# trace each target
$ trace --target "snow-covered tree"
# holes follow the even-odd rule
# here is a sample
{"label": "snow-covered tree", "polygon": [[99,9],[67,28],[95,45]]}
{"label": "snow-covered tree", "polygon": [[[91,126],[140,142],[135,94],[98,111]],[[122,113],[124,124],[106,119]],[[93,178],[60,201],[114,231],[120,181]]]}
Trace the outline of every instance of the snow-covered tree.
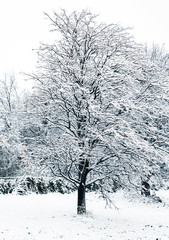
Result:
{"label": "snow-covered tree", "polygon": [[[169,151],[169,143],[168,139],[169,125],[169,110],[168,106],[169,100],[168,98],[169,94],[169,84],[168,80],[169,72],[169,55],[165,50],[164,46],[160,47],[159,45],[153,44],[154,45],[150,48],[146,48],[146,53],[152,62],[158,66],[158,70],[161,75],[159,83],[156,86],[155,90],[154,95],[156,95],[156,98],[152,98],[152,102],[153,102],[152,106],[156,105],[156,111],[154,111],[154,108],[151,108],[151,104],[148,112],[150,113],[151,117],[147,118],[147,121],[153,126],[156,133],[157,134],[153,134],[154,130],[151,134],[147,135],[147,140],[151,142],[154,146],[154,147],[166,152],[168,155]],[[161,174],[164,179],[168,179],[168,172],[167,174],[168,168],[168,164],[159,161],[158,163],[161,167]],[[151,96],[150,92],[148,94]]]}
{"label": "snow-covered tree", "polygon": [[[77,213],[86,213],[85,190],[88,185],[98,181],[103,183],[117,181],[126,186],[138,186],[141,178],[149,176],[152,172],[156,175],[158,166],[156,161],[165,161],[167,153],[155,147],[147,138],[157,138],[158,134],[157,128],[150,122],[155,112],[162,111],[158,101],[163,93],[163,85],[165,84],[166,74],[161,72],[160,68],[147,57],[143,47],[135,43],[128,30],[116,24],[98,24],[94,15],[86,11],[74,12],[68,16],[64,10],[60,14],[54,13],[53,18],[46,14],[53,26],[52,30],[56,36],[56,41],[52,44],[42,44],[38,50],[39,62],[37,73],[30,75],[36,82],[36,90],[31,100],[34,107],[32,111],[41,121],[43,128],[43,134],[39,138],[41,145],[34,147],[37,158],[41,161],[41,165],[50,168],[53,174],[69,181],[76,185],[78,190],[78,200]],[[168,106],[164,106],[163,112]]]}
{"label": "snow-covered tree", "polygon": [[24,153],[24,148],[22,145],[20,137],[20,130],[21,124],[19,111],[21,104],[17,90],[15,77],[6,75],[4,78],[0,80],[0,177],[15,176],[20,173],[23,165],[22,161]]}

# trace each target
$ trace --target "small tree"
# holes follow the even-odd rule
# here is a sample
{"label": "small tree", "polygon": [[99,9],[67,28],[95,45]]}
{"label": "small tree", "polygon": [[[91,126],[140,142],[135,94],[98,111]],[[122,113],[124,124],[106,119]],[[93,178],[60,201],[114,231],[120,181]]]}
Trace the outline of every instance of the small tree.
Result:
{"label": "small tree", "polygon": [[44,135],[40,137],[41,141],[41,149],[34,147],[36,154],[41,161],[41,165],[49,167],[54,175],[61,177],[75,184],[78,190],[78,201],[77,212],[81,214],[86,212],[85,191],[87,186],[97,181],[107,182],[110,180],[119,181],[128,186],[137,185],[143,174],[149,175],[153,164],[154,172],[158,167],[156,163],[157,157],[164,160],[166,155],[161,151],[157,151],[151,143],[145,139],[145,132],[155,134],[152,130],[152,125],[147,124],[144,118],[149,114],[148,110],[154,106],[150,100],[161,80],[158,67],[150,61],[142,47],[135,43],[127,30],[115,24],[108,25],[95,23],[96,17],[89,12],[84,11],[80,13],[74,12],[68,16],[64,10],[59,14],[55,13],[53,18],[46,14],[53,26],[52,31],[59,33],[56,37],[61,39],[50,45],[43,43],[38,51],[39,60],[38,73],[31,76],[36,82],[37,90],[32,98],[32,103],[35,108],[31,110],[38,116],[44,129]]}

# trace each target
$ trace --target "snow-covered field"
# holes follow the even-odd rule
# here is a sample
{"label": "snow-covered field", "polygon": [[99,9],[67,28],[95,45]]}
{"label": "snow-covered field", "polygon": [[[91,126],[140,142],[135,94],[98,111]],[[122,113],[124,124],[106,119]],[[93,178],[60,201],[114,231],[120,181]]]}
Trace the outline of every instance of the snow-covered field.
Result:
{"label": "snow-covered field", "polygon": [[134,197],[129,200],[123,197],[123,192],[119,191],[113,195],[113,200],[115,204],[119,209],[111,208],[105,208],[105,202],[99,198],[99,195],[92,193],[87,193],[87,206],[88,212],[86,216],[82,216],[76,215],[76,193],[61,195],[63,194],[56,193],[44,195],[30,195],[26,196],[6,195],[0,195],[0,240],[57,240],[61,239],[68,240],[135,240],[139,239],[154,240],[164,240],[169,239],[169,191],[162,191],[157,194],[163,199],[166,204],[162,203],[154,204],[146,204]]}

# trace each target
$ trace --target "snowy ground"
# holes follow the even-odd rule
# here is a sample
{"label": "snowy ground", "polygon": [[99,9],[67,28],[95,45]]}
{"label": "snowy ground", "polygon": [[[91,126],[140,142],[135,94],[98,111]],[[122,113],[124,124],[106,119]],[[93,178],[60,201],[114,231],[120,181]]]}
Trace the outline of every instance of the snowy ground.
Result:
{"label": "snowy ground", "polygon": [[120,209],[118,210],[113,207],[105,209],[105,202],[99,198],[97,194],[91,193],[87,193],[87,204],[88,214],[85,216],[76,215],[76,193],[62,195],[57,193],[45,195],[31,195],[25,196],[5,195],[0,195],[0,240],[57,240],[61,239],[68,240],[136,240],[140,239],[153,240],[165,240],[169,239],[169,191],[162,191],[158,193],[166,204],[146,204],[135,198],[128,200],[124,198],[122,192],[117,192],[113,197],[115,205]]}

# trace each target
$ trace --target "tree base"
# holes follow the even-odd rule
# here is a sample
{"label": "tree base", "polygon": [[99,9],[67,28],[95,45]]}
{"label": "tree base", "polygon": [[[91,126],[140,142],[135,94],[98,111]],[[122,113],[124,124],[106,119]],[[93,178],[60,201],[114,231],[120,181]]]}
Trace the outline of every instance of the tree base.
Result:
{"label": "tree base", "polygon": [[78,189],[78,195],[77,210],[77,214],[85,214],[86,212],[86,208],[85,193],[85,185],[83,184],[81,184]]}
{"label": "tree base", "polygon": [[83,206],[78,206],[77,210],[77,214],[81,214],[80,215],[86,214],[86,208]]}

